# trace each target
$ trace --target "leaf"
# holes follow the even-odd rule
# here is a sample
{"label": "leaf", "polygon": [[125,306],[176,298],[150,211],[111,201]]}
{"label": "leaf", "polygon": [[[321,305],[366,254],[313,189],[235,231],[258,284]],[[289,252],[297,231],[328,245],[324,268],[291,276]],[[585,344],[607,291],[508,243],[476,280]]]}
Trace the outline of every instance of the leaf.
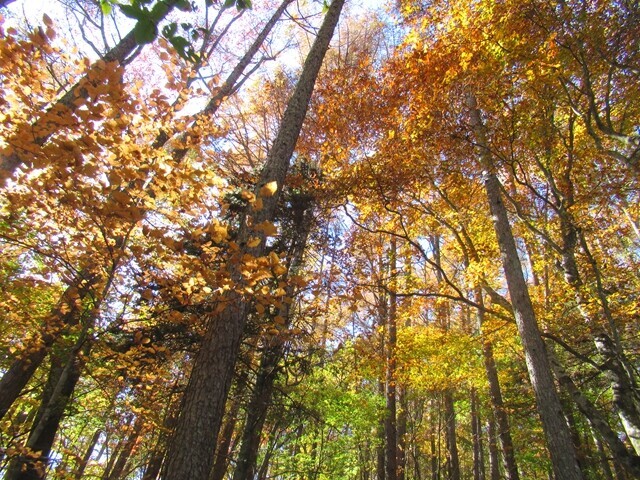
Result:
{"label": "leaf", "polygon": [[138,20],[144,20],[146,17],[145,13],[149,12],[140,8],[135,5],[124,5],[119,5],[121,10],[124,15],[130,18]]}
{"label": "leaf", "polygon": [[110,15],[112,12],[112,5],[110,1],[106,0],[101,0],[100,2],[100,6],[101,10],[104,15]]}
{"label": "leaf", "polygon": [[263,222],[254,226],[255,230],[263,232],[264,234],[268,236],[272,236],[276,234],[278,230],[276,226],[273,223],[266,221]]}
{"label": "leaf", "polygon": [[262,186],[259,191],[259,195],[262,197],[269,197],[273,196],[276,192],[278,186],[276,181],[272,181]]}
{"label": "leaf", "polygon": [[144,19],[139,21],[134,28],[134,33],[137,43],[141,45],[145,44],[150,43],[156,38],[157,34],[157,28],[154,22],[148,19]]}
{"label": "leaf", "polygon": [[44,15],[43,13],[43,22],[47,27],[51,27],[53,26],[53,22],[49,16],[45,13]]}
{"label": "leaf", "polygon": [[261,242],[261,239],[258,237],[253,237],[247,242],[247,246],[250,248],[254,248],[258,246]]}

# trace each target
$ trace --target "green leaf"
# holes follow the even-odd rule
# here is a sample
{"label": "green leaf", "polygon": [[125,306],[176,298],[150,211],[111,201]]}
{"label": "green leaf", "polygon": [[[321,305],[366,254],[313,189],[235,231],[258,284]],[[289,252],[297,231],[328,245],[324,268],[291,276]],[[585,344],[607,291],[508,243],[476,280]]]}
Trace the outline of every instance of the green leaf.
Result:
{"label": "green leaf", "polygon": [[153,8],[150,13],[150,19],[156,22],[162,19],[167,13],[169,9],[168,5],[164,2],[158,2]]}
{"label": "green leaf", "polygon": [[237,0],[225,0],[225,1],[222,8],[225,9],[229,8],[235,5],[236,1]]}
{"label": "green leaf", "polygon": [[120,5],[120,9],[125,16],[138,20],[142,20],[146,18],[146,17],[149,12],[146,10],[142,9],[136,5]]}
{"label": "green leaf", "polygon": [[107,0],[101,0],[100,2],[100,6],[101,10],[104,15],[110,15],[112,11],[112,4]]}
{"label": "green leaf", "polygon": [[135,25],[134,29],[134,33],[136,41],[139,45],[150,43],[156,38],[157,34],[157,28],[154,22],[148,19],[142,19]]}

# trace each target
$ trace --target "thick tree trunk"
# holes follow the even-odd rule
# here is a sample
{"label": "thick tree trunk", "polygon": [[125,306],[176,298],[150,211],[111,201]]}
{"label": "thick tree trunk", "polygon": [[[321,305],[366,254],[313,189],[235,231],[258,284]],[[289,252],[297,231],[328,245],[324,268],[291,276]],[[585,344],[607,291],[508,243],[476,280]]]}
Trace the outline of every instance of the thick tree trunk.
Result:
{"label": "thick tree trunk", "polygon": [[[227,307],[223,312],[210,319],[202,346],[196,358],[186,391],[176,429],[169,448],[163,476],[164,480],[181,480],[187,478],[194,480],[207,480],[213,463],[213,447],[217,439],[249,306],[248,301],[234,290],[226,297]],[[340,15],[345,0],[335,0],[329,8],[322,26],[305,62],[301,76],[285,111],[280,129],[268,157],[257,187],[257,193],[267,184],[276,182],[277,190],[271,198],[261,195],[264,207],[252,215],[254,225],[273,220],[279,196],[283,186],[293,152],[304,120],[316,79]],[[264,237],[259,247],[251,249],[246,246],[248,235],[245,219],[238,239],[241,246],[238,259],[244,254],[259,256],[264,253]],[[232,268],[231,279],[240,286],[242,282],[242,276],[237,266]]]}
{"label": "thick tree trunk", "polygon": [[578,465],[576,453],[572,445],[570,433],[562,413],[562,409],[553,379],[545,346],[540,333],[519,258],[515,242],[502,196],[500,183],[495,173],[492,156],[487,142],[485,129],[474,96],[469,96],[468,101],[472,126],[474,131],[482,165],[485,170],[484,177],[485,189],[502,258],[502,263],[520,337],[522,342],[529,375],[536,399],[537,408],[541,418],[554,471],[557,480],[582,480],[583,477]]}

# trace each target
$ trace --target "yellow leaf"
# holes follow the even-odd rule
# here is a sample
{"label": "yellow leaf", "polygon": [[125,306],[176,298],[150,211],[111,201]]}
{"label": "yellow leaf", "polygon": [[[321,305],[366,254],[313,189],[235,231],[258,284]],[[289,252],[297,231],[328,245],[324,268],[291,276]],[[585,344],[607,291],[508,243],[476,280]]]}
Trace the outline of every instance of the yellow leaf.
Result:
{"label": "yellow leaf", "polygon": [[274,236],[277,232],[277,228],[273,223],[266,221],[264,221],[254,226],[255,230],[262,231],[265,235],[270,236]]}
{"label": "yellow leaf", "polygon": [[259,237],[253,237],[247,242],[247,246],[250,248],[254,248],[258,246],[260,244],[261,240]]}
{"label": "yellow leaf", "polygon": [[277,183],[275,180],[264,185],[260,188],[259,195],[262,197],[270,197],[274,195],[276,193],[277,189]]}

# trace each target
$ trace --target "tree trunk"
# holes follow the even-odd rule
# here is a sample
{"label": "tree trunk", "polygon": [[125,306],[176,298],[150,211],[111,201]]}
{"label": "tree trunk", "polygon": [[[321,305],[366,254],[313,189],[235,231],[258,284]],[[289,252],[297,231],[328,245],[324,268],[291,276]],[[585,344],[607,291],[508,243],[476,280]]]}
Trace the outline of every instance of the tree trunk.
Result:
{"label": "tree trunk", "polygon": [[125,468],[138,441],[144,424],[142,417],[137,417],[132,431],[128,435],[119,453],[112,469],[105,478],[105,480],[120,480],[125,477],[122,475],[125,474]]}
{"label": "tree trunk", "polygon": [[[248,301],[234,290],[225,299],[227,306],[223,312],[210,318],[202,346],[196,358],[184,396],[183,403],[175,432],[169,447],[163,475],[164,480],[181,480],[187,478],[194,480],[207,480],[213,463],[213,447],[217,439],[249,306]],[[273,220],[277,204],[314,87],[316,79],[340,15],[345,0],[334,0],[329,8],[322,26],[305,62],[301,76],[284,114],[280,128],[260,177],[256,192],[260,192],[265,185],[275,182],[277,189],[272,197],[261,195],[263,202],[262,209],[253,213],[253,226]],[[239,259],[245,254],[260,256],[264,253],[264,235],[260,246],[253,249],[247,247],[248,234],[246,219],[242,222],[238,240],[240,246]],[[231,279],[238,286],[243,285],[239,266],[231,267]]]}
{"label": "tree trunk", "polygon": [[476,392],[473,387],[470,391],[471,423],[472,430],[473,450],[473,474],[474,480],[485,480],[485,472],[483,451],[481,427],[482,426],[478,409],[478,401]]}
{"label": "tree trunk", "polygon": [[396,260],[397,248],[395,236],[391,240],[389,274],[392,280],[391,291],[389,295],[389,304],[388,315],[386,320],[387,328],[386,371],[386,414],[385,418],[386,462],[386,480],[397,480],[397,453],[398,449],[397,432],[396,377],[396,360],[397,326],[396,322],[397,318],[397,297],[395,292]]}
{"label": "tree trunk", "polygon": [[215,461],[210,475],[209,480],[223,480],[229,464],[229,456],[231,451],[233,436],[241,405],[241,399],[247,387],[248,373],[248,369],[244,369],[240,373],[236,382],[236,386],[235,395],[232,399],[231,405],[226,413],[226,422],[223,427],[215,454]]}
{"label": "tree trunk", "polygon": [[83,477],[86,467],[93,453],[95,446],[103,432],[102,429],[98,429],[94,434],[91,439],[87,448],[84,455],[78,464],[78,465],[74,474],[74,479],[79,480]]}
{"label": "tree trunk", "polygon": [[456,415],[454,405],[453,395],[452,390],[448,389],[443,393],[445,419],[446,439],[449,473],[449,480],[461,480],[460,462],[457,445],[456,426]]}
{"label": "tree trunk", "polygon": [[[377,480],[385,480],[386,476],[385,457],[385,428],[386,412],[385,416],[380,419],[377,430],[377,435],[376,435],[378,442],[376,449],[376,470],[377,474],[376,476]],[[379,379],[378,386],[378,393],[382,399],[385,395],[385,386],[383,381]],[[384,351],[384,341],[382,341],[381,350]]]}
{"label": "tree trunk", "polygon": [[495,173],[492,156],[487,142],[485,129],[474,97],[469,95],[468,100],[472,125],[479,150],[481,164],[485,170],[484,175],[485,190],[490,208],[497,238],[501,253],[503,268],[510,296],[532,386],[535,393],[537,408],[542,422],[555,475],[558,480],[582,480],[583,477],[578,465],[576,453],[572,445],[570,433],[562,413],[562,409],[553,379],[545,346],[540,333],[531,301],[505,206],[502,199],[500,183]]}
{"label": "tree trunk", "polygon": [[[519,475],[515,458],[510,426],[503,399],[496,365],[493,354],[493,347],[489,339],[483,338],[482,345],[483,362],[487,378],[493,416],[498,429],[497,436],[501,446],[503,465],[506,480],[519,480]],[[474,295],[474,300],[482,307],[484,307],[483,299],[481,290],[476,287]],[[478,321],[481,332],[484,319],[484,313],[481,307],[478,311]]]}
{"label": "tree trunk", "polygon": [[83,312],[78,306],[90,293],[99,280],[97,276],[89,275],[84,270],[78,276],[75,282],[66,289],[57,305],[50,314],[46,322],[42,325],[38,344],[33,348],[29,348],[27,353],[14,360],[0,380],[0,419],[2,419],[20,395],[22,391],[46,357],[48,351],[66,328],[77,324]]}
{"label": "tree trunk", "polygon": [[617,433],[611,428],[606,420],[593,404],[577,387],[570,376],[563,369],[557,358],[551,352],[550,359],[554,372],[562,388],[564,388],[571,397],[578,408],[588,421],[590,425],[600,436],[604,440],[612,454],[614,463],[619,465],[633,477],[640,478],[640,457],[631,453],[620,439]]}
{"label": "tree trunk", "polygon": [[64,365],[57,357],[53,356],[46,388],[26,445],[33,452],[40,452],[36,461],[28,459],[18,458],[13,461],[5,476],[5,480],[39,480],[45,478],[49,455],[64,412],[81,374],[83,363],[78,357],[79,349],[74,348]]}
{"label": "tree trunk", "polygon": [[487,421],[488,451],[489,449],[489,464],[490,480],[501,480],[499,465],[499,456],[496,439],[495,422],[494,418],[489,417]]}

